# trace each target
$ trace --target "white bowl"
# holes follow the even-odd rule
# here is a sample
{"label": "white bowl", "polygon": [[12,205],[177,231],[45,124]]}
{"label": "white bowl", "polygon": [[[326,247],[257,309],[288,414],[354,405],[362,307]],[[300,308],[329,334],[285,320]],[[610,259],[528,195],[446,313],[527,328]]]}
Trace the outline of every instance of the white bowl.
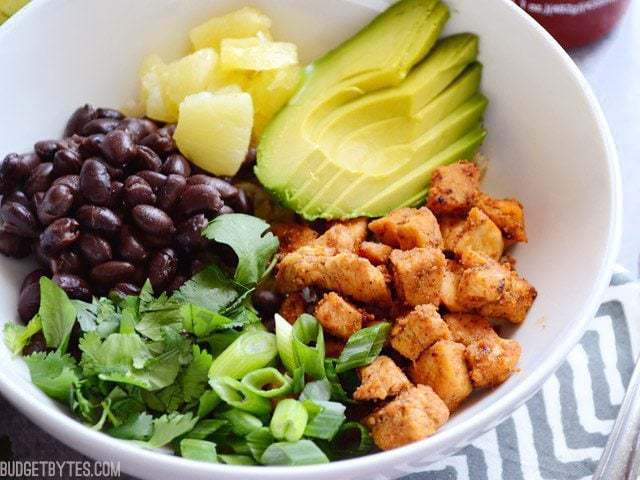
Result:
{"label": "white bowl", "polygon": [[[516,196],[525,206],[530,243],[516,248],[518,267],[540,292],[526,323],[508,333],[523,344],[521,371],[500,387],[473,398],[433,437],[395,450],[333,464],[292,468],[241,467],[200,463],[141,449],[84,427],[31,385],[25,365],[0,346],[0,386],[2,394],[39,425],[74,448],[94,458],[121,461],[123,470],[142,478],[306,479],[337,478],[341,480],[397,477],[426,467],[429,463],[449,455],[508,416],[540,387],[579,339],[607,284],[619,243],[621,207],[619,175],[614,145],[598,104],[575,65],[550,36],[508,0],[448,0],[453,14],[448,26],[449,32],[472,31],[481,35],[481,59],[485,65],[483,89],[491,101],[486,120],[489,136],[483,150],[492,160],[483,188],[497,196]],[[118,107],[136,96],[136,72],[144,55],[157,50],[169,59],[187,50],[187,30],[209,17],[249,3],[264,9],[274,20],[276,37],[297,43],[306,62],[352,34],[387,4],[379,0],[135,0],[112,0],[105,2],[36,0],[0,29],[0,155],[30,149],[35,140],[59,136],[69,114],[84,102]],[[17,289],[27,266],[4,257],[0,259],[0,324],[15,319]]]}

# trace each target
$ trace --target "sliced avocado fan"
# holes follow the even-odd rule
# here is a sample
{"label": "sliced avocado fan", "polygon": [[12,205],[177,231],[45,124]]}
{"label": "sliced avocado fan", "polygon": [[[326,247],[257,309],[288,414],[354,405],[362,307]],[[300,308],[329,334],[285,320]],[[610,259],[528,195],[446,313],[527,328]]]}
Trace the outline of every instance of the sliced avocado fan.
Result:
{"label": "sliced avocado fan", "polygon": [[478,41],[474,34],[459,34],[437,41],[449,15],[447,7],[438,0],[401,0],[377,17],[357,34],[307,67],[297,93],[267,127],[260,141],[255,172],[262,184],[284,204],[308,219],[325,218],[351,218],[359,216],[381,216],[398,207],[416,205],[424,201],[432,172],[440,166],[473,156],[487,135],[481,121],[488,101],[479,92],[482,67],[477,61]]}

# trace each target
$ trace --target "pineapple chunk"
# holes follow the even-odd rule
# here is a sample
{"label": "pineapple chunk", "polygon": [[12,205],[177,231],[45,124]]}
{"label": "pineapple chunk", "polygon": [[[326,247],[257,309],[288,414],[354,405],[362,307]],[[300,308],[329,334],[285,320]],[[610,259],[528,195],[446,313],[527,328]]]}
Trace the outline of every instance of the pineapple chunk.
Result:
{"label": "pineapple chunk", "polygon": [[166,72],[167,66],[157,54],[152,54],[145,59],[140,70],[141,88],[140,98],[148,117],[156,120],[173,123],[177,120],[177,109],[171,106],[165,97],[163,82],[163,78]]}
{"label": "pineapple chunk", "polygon": [[210,48],[206,48],[181,58],[169,64],[163,76],[165,92],[167,99],[175,105],[176,111],[178,105],[189,95],[200,92],[205,90],[213,77],[216,65],[218,61],[218,56],[214,49]]}
{"label": "pineapple chunk", "polygon": [[273,117],[287,102],[295,92],[299,83],[301,70],[298,65],[292,65],[281,69],[258,72],[251,80],[246,89],[252,96],[254,108],[254,137],[259,139],[266,126]]}
{"label": "pineapple chunk", "polygon": [[202,92],[186,97],[180,105],[178,124],[173,138],[181,152],[195,164],[211,173],[217,175],[232,176],[236,174],[244,160],[250,143],[253,119],[253,107],[251,97],[248,93],[222,93]]}
{"label": "pineapple chunk", "polygon": [[189,34],[194,50],[210,47],[218,48],[222,39],[229,38],[244,38],[253,36],[260,32],[267,34],[271,27],[271,19],[255,8],[251,7],[246,7],[222,16],[212,18],[206,22],[192,29]]}
{"label": "pineapple chunk", "polygon": [[223,70],[250,70],[259,71],[276,69],[298,64],[297,48],[294,44],[285,42],[273,42],[259,34],[254,37],[239,39],[223,39],[220,48],[220,57],[221,65]]}

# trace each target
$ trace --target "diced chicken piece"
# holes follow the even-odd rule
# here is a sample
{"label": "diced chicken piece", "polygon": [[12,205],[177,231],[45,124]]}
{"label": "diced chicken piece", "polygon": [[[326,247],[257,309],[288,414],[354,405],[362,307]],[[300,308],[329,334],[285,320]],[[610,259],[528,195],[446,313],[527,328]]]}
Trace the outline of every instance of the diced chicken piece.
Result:
{"label": "diced chicken piece", "polygon": [[444,216],[440,218],[439,223],[440,228],[443,239],[443,250],[450,252],[454,252],[457,244],[465,228],[466,218],[458,216]]}
{"label": "diced chicken piece", "polygon": [[449,418],[449,412],[445,404],[430,387],[423,385],[418,385],[409,388],[400,393],[395,399],[369,416],[365,421],[367,425],[371,430],[374,442],[381,450],[389,450],[427,437],[435,433]]}
{"label": "diced chicken piece", "polygon": [[433,248],[427,247],[425,248],[417,248],[407,251],[395,250],[391,253],[390,260],[396,290],[399,296],[405,303],[413,306],[432,303],[438,306],[441,286],[446,262],[444,256],[440,250]]}
{"label": "diced chicken piece", "polygon": [[392,282],[393,278],[391,273],[387,265],[377,265],[376,267],[382,274],[386,283],[389,284]]}
{"label": "diced chicken piece", "polygon": [[390,293],[382,273],[367,260],[352,253],[341,253],[334,256],[335,250],[327,247],[312,247],[308,246],[287,255],[280,262],[276,278],[278,290],[283,293],[301,290],[303,287],[312,285],[340,293],[355,300],[383,304],[387,304],[391,301]]}
{"label": "diced chicken piece", "polygon": [[294,292],[287,295],[280,307],[279,314],[291,324],[295,323],[298,317],[304,313],[306,308],[306,303],[300,292]]}
{"label": "diced chicken piece", "polygon": [[342,352],[346,343],[336,338],[325,336],[324,341],[325,339],[325,353],[326,357],[331,358],[338,358]]}
{"label": "diced chicken piece", "polygon": [[521,352],[521,346],[517,341],[509,339],[499,339],[499,342],[482,340],[472,343],[466,347],[465,358],[470,371],[470,377],[473,383],[476,388],[482,388],[496,386],[503,382],[517,369],[517,365]]}
{"label": "diced chicken piece", "polygon": [[271,230],[278,238],[280,243],[279,250],[279,254],[284,255],[294,251],[304,246],[309,244],[318,237],[318,233],[306,225],[302,225],[293,223],[278,223],[271,225]]}
{"label": "diced chicken piece", "polygon": [[502,255],[504,248],[504,243],[501,231],[482,210],[475,207],[470,210],[458,240],[453,250],[455,254],[460,256],[466,251],[475,251],[484,254],[497,261]]}
{"label": "diced chicken piece", "polygon": [[470,310],[481,307],[489,303],[497,302],[503,296],[511,271],[496,262],[492,262],[484,265],[465,269],[460,276],[457,293],[457,300],[464,310]]}
{"label": "diced chicken piece", "polygon": [[447,260],[440,292],[440,300],[450,312],[461,312],[465,310],[463,306],[460,303],[458,297],[458,288],[461,276],[464,269],[456,260]]}
{"label": "diced chicken piece", "polygon": [[322,326],[328,333],[335,336],[346,340],[354,333],[362,328],[363,315],[357,308],[334,292],[329,292],[317,303],[315,310],[315,315]]}
{"label": "diced chicken piece", "polygon": [[430,304],[416,306],[415,309],[408,314],[397,319],[391,331],[390,340],[391,346],[397,351],[405,357],[414,360],[425,350],[439,340],[450,338],[450,333],[448,327],[439,314],[435,306]]}
{"label": "diced chicken piece", "polygon": [[504,318],[513,323],[521,323],[525,319],[528,312],[537,296],[537,292],[535,288],[514,271],[510,271],[500,298],[495,302],[486,304],[479,308],[479,313],[483,316]]}
{"label": "diced chicken piece", "polygon": [[475,342],[483,341],[497,343],[500,339],[487,319],[481,316],[473,314],[461,313],[455,314],[451,313],[444,315],[444,320],[450,330],[453,341],[463,344],[467,346]]}
{"label": "diced chicken piece", "polygon": [[382,243],[372,242],[365,241],[361,243],[358,253],[361,257],[368,259],[373,265],[385,265],[388,260],[393,248]]}
{"label": "diced chicken piece", "polygon": [[369,224],[369,229],[374,232],[380,241],[390,246],[404,250],[408,250],[418,247],[427,247],[442,248],[442,237],[437,220],[431,211],[426,206],[419,209],[411,208],[402,208],[394,211],[382,218],[375,220]]}
{"label": "diced chicken piece", "polygon": [[451,165],[440,167],[433,172],[427,200],[427,205],[435,214],[464,214],[473,207],[479,195],[480,175],[480,171],[475,163],[465,162],[459,162]]}
{"label": "diced chicken piece", "polygon": [[338,252],[357,252],[360,245],[367,235],[367,220],[363,218],[336,222],[330,227],[319,237],[314,241],[314,245],[333,248]]}
{"label": "diced chicken piece", "polygon": [[449,340],[442,340],[437,342],[427,350],[423,352],[410,368],[409,374],[413,383],[429,385],[443,401],[451,412],[455,411],[463,400],[469,396],[473,389],[465,359],[465,345]]}
{"label": "diced chicken piece", "polygon": [[397,395],[403,390],[413,385],[411,383],[403,372],[395,363],[392,359],[384,355],[380,355],[369,365],[360,369],[361,384],[353,394],[353,398],[360,401],[371,400],[383,400],[388,397]]}
{"label": "diced chicken piece", "polygon": [[461,253],[459,260],[460,264],[465,268],[469,268],[481,266],[494,264],[495,260],[488,256],[482,253],[472,250],[468,250]]}
{"label": "diced chicken piece", "polygon": [[518,242],[527,242],[527,238],[524,221],[524,212],[522,204],[515,199],[494,199],[489,196],[484,194],[480,194],[476,206],[484,212],[498,227],[502,232],[507,241]]}

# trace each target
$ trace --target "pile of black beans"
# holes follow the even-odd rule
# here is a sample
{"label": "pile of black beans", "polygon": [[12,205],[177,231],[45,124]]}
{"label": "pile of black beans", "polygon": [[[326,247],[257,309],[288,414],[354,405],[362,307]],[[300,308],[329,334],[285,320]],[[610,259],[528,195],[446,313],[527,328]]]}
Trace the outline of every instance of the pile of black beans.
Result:
{"label": "pile of black beans", "polygon": [[94,295],[105,295],[114,290],[123,294],[136,294],[146,279],[150,280],[156,292],[174,290],[211,260],[210,242],[200,235],[209,220],[222,213],[251,213],[252,207],[245,192],[226,180],[204,174],[179,153],[172,137],[176,126],[160,124],[146,118],[125,117],[120,111],[85,105],[75,111],[68,121],[62,140],[46,140],[35,143],[33,153],[9,154],[0,165],[0,216],[4,223],[0,232],[0,252],[16,259],[33,254],[42,268],[26,276],[21,288],[19,313],[22,320],[29,320],[39,308],[39,276],[48,275],[72,298],[88,301]]}

